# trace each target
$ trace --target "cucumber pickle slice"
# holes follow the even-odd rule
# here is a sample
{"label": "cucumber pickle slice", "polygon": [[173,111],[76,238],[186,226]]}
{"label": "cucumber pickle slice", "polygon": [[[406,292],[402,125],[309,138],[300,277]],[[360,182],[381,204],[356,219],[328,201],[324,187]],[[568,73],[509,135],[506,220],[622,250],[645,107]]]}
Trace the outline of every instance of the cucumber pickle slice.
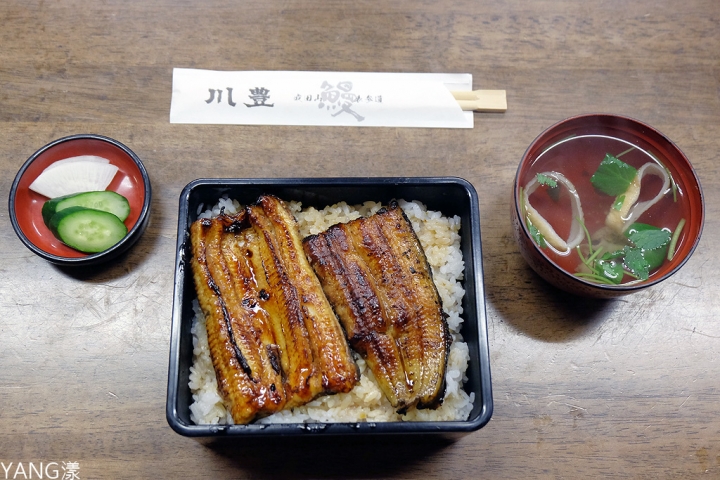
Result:
{"label": "cucumber pickle slice", "polygon": [[74,206],[79,206],[107,212],[113,214],[123,221],[129,216],[130,208],[128,201],[124,196],[112,191],[90,191],[54,198],[45,202],[42,208],[42,214],[45,224],[48,225],[54,214],[64,209]]}
{"label": "cucumber pickle slice", "polygon": [[95,253],[104,251],[116,244],[125,237],[128,231],[124,223],[114,214],[100,210],[92,209],[80,206],[72,206],[63,209],[54,214],[48,222],[48,226],[55,236],[67,245],[85,253]]}

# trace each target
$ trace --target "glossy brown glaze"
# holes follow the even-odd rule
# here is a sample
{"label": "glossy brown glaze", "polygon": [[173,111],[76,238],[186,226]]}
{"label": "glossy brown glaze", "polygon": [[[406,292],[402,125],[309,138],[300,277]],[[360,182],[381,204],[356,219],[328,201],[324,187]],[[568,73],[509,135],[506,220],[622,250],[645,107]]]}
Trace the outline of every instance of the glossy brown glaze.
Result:
{"label": "glossy brown glaze", "polygon": [[344,325],[351,345],[365,356],[383,391],[394,407],[401,411],[416,405],[420,408],[435,408],[441,403],[444,390],[445,372],[450,339],[444,318],[440,300],[427,260],[411,225],[400,208],[394,203],[388,208],[383,208],[374,215],[331,227],[325,232],[304,239],[305,250],[323,285],[324,290]]}
{"label": "glossy brown glaze", "polygon": [[303,249],[302,241],[296,220],[284,201],[271,195],[264,195],[258,201],[267,217],[275,228],[275,234],[283,263],[299,295],[304,323],[309,335],[316,366],[320,373],[322,390],[327,393],[349,392],[358,380],[358,372],[341,326],[330,304],[324,294],[320,283],[308,261]]}
{"label": "glossy brown glaze", "polygon": [[417,336],[417,331],[421,331],[421,347],[423,354],[423,381],[418,404],[420,408],[436,408],[442,400],[444,391],[447,356],[451,340],[445,320],[440,297],[432,277],[432,273],[424,252],[409,221],[400,207],[393,202],[390,207],[379,211],[371,221],[377,225],[388,242],[392,256],[398,261],[400,275],[394,276],[399,287],[387,287],[391,289],[400,288],[401,283],[413,294],[408,297],[414,319],[399,328]]}
{"label": "glossy brown glaze", "polygon": [[193,223],[190,234],[193,254],[192,266],[200,305],[206,317],[210,352],[221,392],[229,407],[235,423],[245,423],[281,410],[305,404],[319,395],[350,391],[358,379],[358,372],[342,330],[316,278],[303,253],[295,219],[280,199],[265,196],[236,216],[221,215],[213,219],[200,219]]}
{"label": "glossy brown glaze", "polygon": [[305,250],[318,276],[321,280],[325,293],[332,304],[345,329],[349,341],[353,348],[365,357],[381,389],[392,405],[400,410],[407,409],[411,400],[409,389],[405,376],[401,355],[392,335],[391,325],[383,314],[377,294],[377,286],[372,275],[358,257],[341,226],[337,225],[322,234],[305,239]]}
{"label": "glossy brown glaze", "polygon": [[281,377],[271,366],[266,345],[273,345],[272,331],[257,324],[262,322],[251,310],[243,306],[241,298],[247,292],[238,292],[230,272],[237,269],[237,261],[228,263],[223,251],[227,236],[224,228],[226,217],[213,220],[199,220],[191,226],[191,236],[193,256],[192,266],[199,303],[205,316],[209,347],[220,390],[236,423],[248,423],[259,415],[271,413],[282,408],[285,402]]}
{"label": "glossy brown glaze", "polygon": [[357,369],[342,330],[302,250],[302,245],[295,219],[281,200],[270,196],[262,196],[256,205],[248,206],[248,218],[258,239],[258,254],[252,257],[261,260],[267,286],[265,290],[268,297],[263,303],[267,305],[274,320],[276,333],[285,337],[287,357],[283,356],[287,364],[284,368],[288,378],[287,386],[289,396],[296,399],[291,404],[303,404],[322,393],[333,393],[350,391],[358,379]]}
{"label": "glossy brown glaze", "polygon": [[288,273],[282,259],[274,229],[258,205],[248,207],[248,216],[258,240],[257,254],[253,254],[253,259],[262,262],[258,265],[258,276],[265,278],[260,282],[269,298],[263,304],[269,313],[276,335],[284,338],[285,349],[281,349],[281,357],[286,377],[285,387],[292,406],[305,404],[322,392],[321,374],[315,364],[310,336],[305,324],[299,293]]}

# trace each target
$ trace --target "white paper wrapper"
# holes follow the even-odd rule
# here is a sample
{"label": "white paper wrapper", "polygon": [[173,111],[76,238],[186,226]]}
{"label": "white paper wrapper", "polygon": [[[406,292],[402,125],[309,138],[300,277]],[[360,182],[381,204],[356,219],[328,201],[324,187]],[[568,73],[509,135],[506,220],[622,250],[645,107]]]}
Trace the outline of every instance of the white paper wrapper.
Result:
{"label": "white paper wrapper", "polygon": [[175,68],[173,72],[173,86],[170,123],[210,124],[399,127],[451,128],[473,128],[473,113],[462,111],[450,91],[472,91],[472,74],[340,72],[245,71],[218,71]]}

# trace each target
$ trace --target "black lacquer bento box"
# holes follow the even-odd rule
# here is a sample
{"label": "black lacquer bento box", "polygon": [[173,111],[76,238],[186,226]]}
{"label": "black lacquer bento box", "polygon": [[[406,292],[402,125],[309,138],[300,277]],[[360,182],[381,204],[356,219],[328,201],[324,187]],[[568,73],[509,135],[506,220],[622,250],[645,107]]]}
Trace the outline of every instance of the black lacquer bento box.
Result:
{"label": "black lacquer bento box", "polygon": [[[199,439],[289,436],[363,436],[393,434],[439,434],[444,437],[454,437],[478,430],[489,421],[493,410],[483,275],[479,210],[477,194],[473,186],[464,179],[453,177],[398,177],[394,178],[312,178],[276,179],[198,179],[188,184],[180,196],[175,278],[166,413],[169,424],[178,434]],[[470,359],[466,373],[468,380],[464,385],[467,394],[474,393],[473,407],[468,419],[463,421],[381,422],[291,424],[196,425],[191,421],[189,405],[194,401],[188,384],[193,350],[191,328],[194,313],[192,302],[196,298],[190,264],[189,227],[201,211],[215,204],[224,195],[243,204],[253,203],[261,194],[273,194],[283,199],[303,202],[303,208],[313,206],[319,209],[343,201],[351,205],[370,201],[386,203],[394,199],[423,202],[429,210],[441,211],[444,216],[459,216],[461,220],[461,246],[465,267],[462,285],[464,289],[462,335],[469,348]]]}

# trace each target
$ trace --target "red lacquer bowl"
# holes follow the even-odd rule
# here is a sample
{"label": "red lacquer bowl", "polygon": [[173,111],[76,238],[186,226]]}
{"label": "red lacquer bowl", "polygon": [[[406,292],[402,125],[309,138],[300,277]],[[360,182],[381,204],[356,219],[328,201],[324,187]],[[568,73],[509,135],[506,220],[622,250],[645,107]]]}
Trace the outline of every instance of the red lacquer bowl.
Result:
{"label": "red lacquer bowl", "polygon": [[[146,229],[149,218],[151,195],[150,179],[141,160],[126,146],[111,138],[90,134],[79,134],[58,139],[41,148],[28,159],[17,174],[11,188],[9,199],[9,211],[12,225],[16,233],[25,246],[39,256],[55,264],[67,266],[85,266],[98,264],[116,257],[134,245]],[[125,222],[129,232],[119,243],[101,253],[85,254],[67,246],[55,237],[43,222],[41,211],[43,205],[47,198],[29,189],[29,185],[51,164],[59,160],[80,155],[95,155],[106,158],[120,169],[107,189],[119,193],[128,199],[131,212]]]}
{"label": "red lacquer bowl", "polygon": [[[688,260],[698,245],[704,224],[704,200],[699,180],[689,160],[675,144],[660,132],[646,124],[630,118],[607,114],[588,114],[569,118],[552,126],[540,134],[527,149],[520,163],[513,186],[512,223],[515,237],[522,255],[535,272],[554,286],[575,295],[598,298],[611,298],[635,292],[663,281],[679,270]],[[587,136],[606,136],[618,139],[631,147],[644,150],[657,159],[666,167],[682,192],[684,200],[683,206],[685,223],[678,247],[672,260],[666,262],[645,281],[624,285],[606,285],[585,280],[564,269],[548,255],[548,250],[540,247],[533,239],[521,212],[522,205],[521,191],[535,161],[550,148],[564,142]]]}

